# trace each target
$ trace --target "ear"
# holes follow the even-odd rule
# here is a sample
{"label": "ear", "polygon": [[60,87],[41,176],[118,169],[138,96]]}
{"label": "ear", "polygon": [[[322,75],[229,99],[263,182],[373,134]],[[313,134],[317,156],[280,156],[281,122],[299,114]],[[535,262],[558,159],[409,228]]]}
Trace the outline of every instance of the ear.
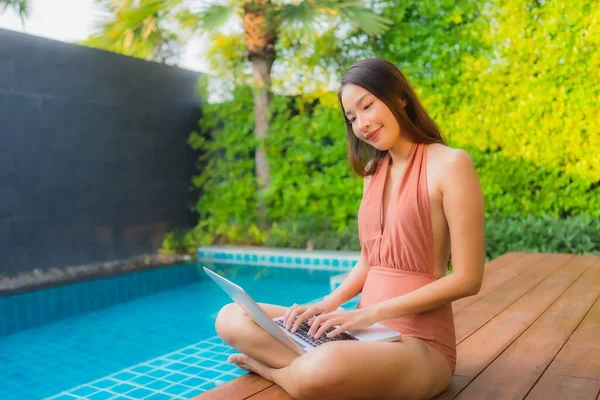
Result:
{"label": "ear", "polygon": [[401,105],[403,108],[406,107],[407,103],[407,101],[403,99],[400,100]]}

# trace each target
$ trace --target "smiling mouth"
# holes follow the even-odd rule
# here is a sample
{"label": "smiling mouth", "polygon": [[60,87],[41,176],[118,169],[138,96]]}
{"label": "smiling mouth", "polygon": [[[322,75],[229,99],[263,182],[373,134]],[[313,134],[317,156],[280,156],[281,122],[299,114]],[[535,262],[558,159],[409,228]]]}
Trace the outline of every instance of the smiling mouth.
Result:
{"label": "smiling mouth", "polygon": [[377,129],[368,134],[365,138],[366,140],[370,140],[373,137],[380,131],[381,127]]}

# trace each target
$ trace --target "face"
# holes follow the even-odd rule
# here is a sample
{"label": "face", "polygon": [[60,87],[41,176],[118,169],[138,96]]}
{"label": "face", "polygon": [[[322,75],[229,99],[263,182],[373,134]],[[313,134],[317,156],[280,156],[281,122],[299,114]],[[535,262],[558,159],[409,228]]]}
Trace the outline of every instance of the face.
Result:
{"label": "face", "polygon": [[400,139],[401,129],[394,115],[384,102],[380,100],[364,88],[352,84],[348,84],[343,87],[342,92],[341,99],[345,114],[347,119],[350,123],[355,136],[361,140],[378,149],[384,151],[389,149]]}

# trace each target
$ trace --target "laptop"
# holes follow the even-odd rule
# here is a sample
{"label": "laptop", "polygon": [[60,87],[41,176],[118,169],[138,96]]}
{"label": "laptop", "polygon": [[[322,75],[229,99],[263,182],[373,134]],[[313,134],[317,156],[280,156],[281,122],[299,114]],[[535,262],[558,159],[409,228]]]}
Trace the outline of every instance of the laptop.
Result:
{"label": "laptop", "polygon": [[259,326],[286,345],[299,354],[303,354],[312,350],[318,346],[329,341],[344,340],[356,340],[369,342],[382,341],[398,341],[401,337],[401,333],[388,328],[381,324],[377,323],[368,328],[351,330],[345,332],[333,338],[327,338],[323,335],[317,339],[308,335],[309,325],[304,321],[296,332],[292,332],[284,327],[283,321],[283,317],[273,318],[269,317],[250,296],[244,289],[216,273],[203,266],[203,269],[212,280]]}

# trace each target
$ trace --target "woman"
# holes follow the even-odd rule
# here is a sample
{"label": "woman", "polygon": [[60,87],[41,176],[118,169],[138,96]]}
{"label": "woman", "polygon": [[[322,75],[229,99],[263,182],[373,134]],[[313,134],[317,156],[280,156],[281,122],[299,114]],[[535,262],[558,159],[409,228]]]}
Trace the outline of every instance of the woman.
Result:
{"label": "woman", "polygon": [[[349,329],[363,328],[379,322],[403,334],[399,342],[378,342],[336,341],[323,344],[307,354],[300,356],[256,325],[234,304],[226,305],[217,316],[216,327],[222,339],[243,353],[231,356],[229,361],[278,384],[292,396],[299,399],[425,399],[443,392],[450,383],[456,361],[456,345],[451,301],[478,293],[482,282],[484,261],[483,196],[473,163],[466,152],[447,147],[439,129],[426,112],[400,70],[391,63],[380,59],[368,59],[356,63],[344,74],[338,96],[346,122],[350,164],[364,179],[364,190],[358,216],[361,253],[359,261],[341,285],[321,302],[307,306],[284,307],[264,304],[263,309],[273,317],[284,315],[286,327],[296,330],[302,321],[308,320],[311,334],[320,337],[331,328],[330,337]],[[337,310],[340,305],[360,293],[362,297],[356,310]],[[451,252],[453,273],[445,276]]]}

